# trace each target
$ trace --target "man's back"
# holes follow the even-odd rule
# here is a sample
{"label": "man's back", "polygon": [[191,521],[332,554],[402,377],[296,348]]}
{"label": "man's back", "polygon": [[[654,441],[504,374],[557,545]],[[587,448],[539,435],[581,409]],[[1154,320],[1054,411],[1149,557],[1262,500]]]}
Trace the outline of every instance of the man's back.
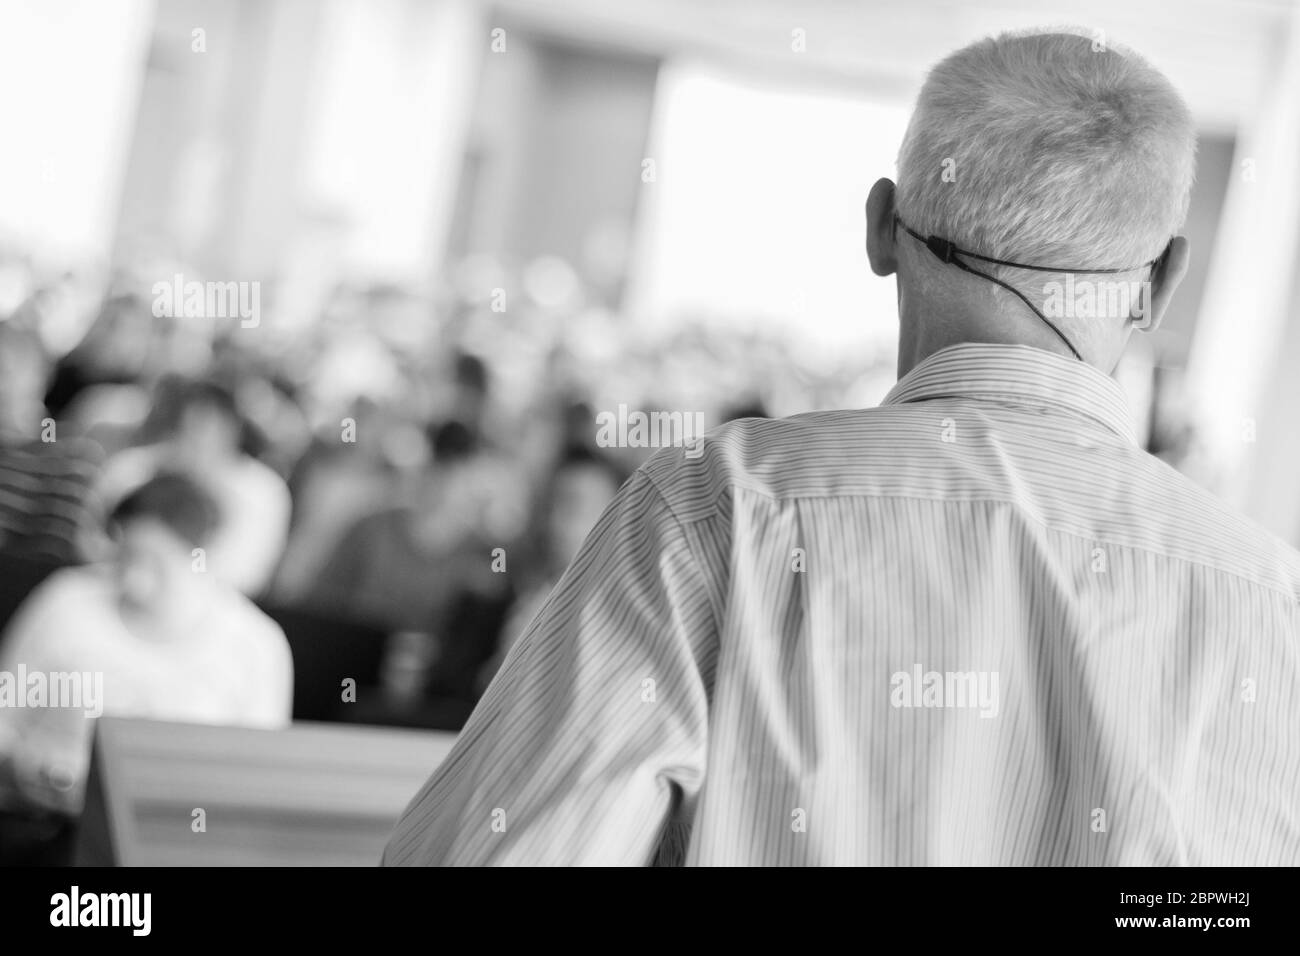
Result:
{"label": "man's back", "polygon": [[[882,408],[733,423],[711,434],[696,462],[679,450],[657,454],[629,484],[588,543],[603,583],[584,583],[581,555],[531,628],[464,734],[498,741],[452,757],[412,806],[388,849],[393,862],[565,861],[643,862],[667,819],[690,864],[1255,864],[1300,862],[1295,796],[1300,790],[1299,556],[1134,445],[1117,385],[1088,366],[1025,347],[967,345],[939,352],[902,381]],[[417,851],[409,823],[467,798],[488,800],[524,832],[434,829]],[[637,691],[639,707],[611,701]]]}
{"label": "man's back", "polygon": [[[937,355],[879,408],[738,424],[710,443],[731,497],[729,520],[699,515],[700,535],[729,535],[731,567],[711,723],[707,779],[695,819],[697,858],[711,862],[941,864],[1271,863],[1300,861],[1300,834],[1291,815],[1300,778],[1300,718],[1297,714],[1300,558],[1082,409],[1081,390],[1106,379],[1080,364],[1028,349],[972,346]],[[743,807],[764,807],[757,817],[805,810],[806,832],[787,827],[776,840],[751,839],[755,820]],[[675,490],[681,468],[664,462],[658,486],[684,522],[707,497]]]}

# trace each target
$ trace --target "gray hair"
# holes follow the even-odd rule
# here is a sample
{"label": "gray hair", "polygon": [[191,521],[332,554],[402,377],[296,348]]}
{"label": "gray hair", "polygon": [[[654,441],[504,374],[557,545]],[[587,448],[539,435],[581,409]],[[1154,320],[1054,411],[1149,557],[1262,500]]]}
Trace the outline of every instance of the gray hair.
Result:
{"label": "gray hair", "polygon": [[975,253],[1034,264],[1118,269],[1155,258],[1185,220],[1194,173],[1195,131],[1190,111],[1168,80],[1136,54],[1077,33],[1046,33],[1006,33],[974,43],[948,56],[931,70],[923,86],[898,156],[897,209],[904,222],[923,234],[938,234]]}

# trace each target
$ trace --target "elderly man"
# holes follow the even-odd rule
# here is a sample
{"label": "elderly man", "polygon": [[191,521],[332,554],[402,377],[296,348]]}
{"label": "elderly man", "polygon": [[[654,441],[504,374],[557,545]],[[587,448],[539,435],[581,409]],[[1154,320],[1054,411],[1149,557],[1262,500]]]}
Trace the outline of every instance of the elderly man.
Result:
{"label": "elderly man", "polygon": [[1191,115],[1166,79],[1133,53],[1056,33],[1004,35],[976,43],[941,62],[926,79],[899,156],[898,183],[876,182],[867,204],[867,253],[877,275],[897,275],[900,379],[881,407],[731,423],[707,436],[702,458],[662,451],[627,482],[506,662],[451,754],[408,807],[384,854],[388,864],[648,863],[678,850],[687,864],[1300,864],[1299,556],[1140,449],[1113,371],[1133,331],[1156,327],[1187,267],[1188,243],[1175,235],[1186,212],[1196,149]]}

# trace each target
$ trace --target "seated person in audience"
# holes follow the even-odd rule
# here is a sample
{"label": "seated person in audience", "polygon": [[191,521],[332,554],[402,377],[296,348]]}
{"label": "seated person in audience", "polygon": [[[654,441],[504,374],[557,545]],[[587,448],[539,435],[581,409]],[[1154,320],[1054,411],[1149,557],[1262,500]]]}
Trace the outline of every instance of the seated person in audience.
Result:
{"label": "seated person in audience", "polygon": [[487,597],[500,595],[507,587],[508,575],[492,572],[492,548],[508,546],[509,529],[494,530],[489,511],[501,502],[492,499],[510,495],[509,483],[500,481],[501,471],[482,454],[472,431],[457,421],[430,429],[431,464],[412,471],[396,505],[361,518],[345,533],[307,595],[307,603],[316,608],[335,611],[394,632],[428,632],[434,623],[445,619],[457,597],[468,592]]}
{"label": "seated person in audience", "polygon": [[365,395],[355,397],[335,414],[321,414],[326,424],[318,429],[289,472],[289,487],[294,507],[288,541],[271,587],[272,598],[279,604],[298,604],[313,588],[321,570],[335,550],[340,539],[361,518],[389,504],[402,459],[413,445],[421,455],[423,440],[420,425],[409,421],[393,402],[381,402]]}
{"label": "seated person in audience", "polygon": [[622,483],[625,474],[612,461],[582,445],[571,445],[560,458],[538,509],[537,529],[532,537],[541,542],[537,555],[523,573],[519,597],[512,606],[502,631],[502,640],[497,652],[478,672],[477,690],[481,693],[494,676],[509,649],[537,613]]}
{"label": "seated person in audience", "polygon": [[[190,478],[165,472],[151,479],[117,505],[108,522],[117,551],[111,563],[59,570],[36,590],[19,611],[0,643],[0,674],[22,701],[0,697],[0,806],[12,811],[77,813],[82,801],[95,717],[101,715],[272,728],[287,726],[291,716],[292,662],[283,631],[246,598],[204,569],[204,547],[219,526],[217,504]],[[81,675],[79,700],[47,700],[35,706],[30,691],[34,678],[54,687],[53,675]]]}
{"label": "seated person in audience", "polygon": [[84,390],[99,385],[134,385],[148,378],[158,359],[158,331],[162,327],[159,319],[153,316],[151,303],[138,293],[126,291],[109,295],[103,302],[99,313],[78,344],[55,363],[44,396],[44,403],[54,417],[62,421]]}
{"label": "seated person in audience", "polygon": [[78,547],[94,517],[89,493],[103,457],[101,449],[92,441],[61,433],[42,402],[47,368],[43,348],[35,332],[0,321],[0,552],[59,563],[71,563],[79,558]]}
{"label": "seated person in audience", "polygon": [[162,470],[184,473],[203,484],[220,508],[221,524],[208,550],[208,568],[214,575],[246,594],[258,595],[266,588],[286,543],[291,506],[287,484],[272,469],[241,450],[243,422],[229,391],[208,382],[187,382],[158,396],[169,405],[174,416],[160,442],[122,452],[108,460],[97,490],[106,508]]}
{"label": "seated person in audience", "polygon": [[466,353],[458,353],[454,360],[454,380],[452,418],[465,423],[479,442],[483,442],[491,431],[489,426],[491,403],[491,381],[486,364],[479,357]]}

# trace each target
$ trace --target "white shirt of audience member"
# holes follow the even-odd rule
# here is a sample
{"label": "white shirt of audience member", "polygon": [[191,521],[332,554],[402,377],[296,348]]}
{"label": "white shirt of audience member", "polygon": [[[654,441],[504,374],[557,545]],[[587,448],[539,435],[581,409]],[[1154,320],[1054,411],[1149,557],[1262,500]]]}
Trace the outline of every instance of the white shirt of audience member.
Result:
{"label": "white shirt of audience member", "polygon": [[[15,674],[22,663],[28,673],[80,672],[103,675],[101,707],[104,715],[184,722],[275,728],[287,726],[291,717],[292,663],[288,644],[280,628],[244,596],[213,579],[196,583],[166,635],[127,621],[132,617],[121,601],[121,570],[115,565],[70,568],[54,573],[23,605],[0,644],[0,670]],[[81,805],[95,721],[80,708],[0,707],[0,760],[9,764],[3,779],[13,781],[26,800],[72,811]]]}

